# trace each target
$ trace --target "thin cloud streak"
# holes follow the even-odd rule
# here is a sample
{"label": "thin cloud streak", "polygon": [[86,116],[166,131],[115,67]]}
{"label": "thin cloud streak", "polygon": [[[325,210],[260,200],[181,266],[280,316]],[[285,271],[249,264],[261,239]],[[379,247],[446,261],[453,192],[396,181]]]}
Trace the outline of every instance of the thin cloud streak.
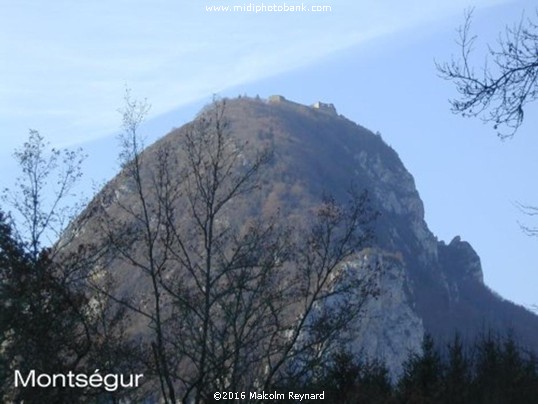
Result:
{"label": "thin cloud streak", "polygon": [[[69,140],[74,143],[106,135],[118,128],[117,110],[126,84],[152,101],[152,114],[156,115],[231,87],[288,71],[310,64],[331,53],[461,11],[467,5],[467,1],[434,3],[427,1],[402,2],[386,1],[357,2],[331,1],[333,12],[313,15],[285,14],[276,16],[235,13],[221,14],[205,12],[203,3],[185,6],[165,1],[124,3],[97,2],[81,4],[61,2],[44,6],[35,0],[8,7],[1,21],[5,33],[0,40],[0,54],[6,58],[0,69],[4,81],[0,86],[0,125],[19,132],[22,118],[26,127],[51,129],[56,121],[59,130],[50,136],[53,142]],[[483,1],[482,5],[494,3]]]}

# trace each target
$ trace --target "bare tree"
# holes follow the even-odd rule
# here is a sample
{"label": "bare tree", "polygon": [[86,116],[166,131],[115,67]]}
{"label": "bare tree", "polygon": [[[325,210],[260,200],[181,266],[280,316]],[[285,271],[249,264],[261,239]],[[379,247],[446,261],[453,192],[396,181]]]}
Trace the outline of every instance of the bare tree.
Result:
{"label": "bare tree", "polygon": [[22,241],[34,260],[37,260],[41,248],[56,242],[72,218],[78,213],[81,206],[78,198],[73,199],[74,187],[82,176],[81,166],[85,156],[81,149],[73,150],[51,148],[37,130],[30,130],[29,137],[22,148],[15,151],[14,156],[20,167],[22,175],[16,178],[15,188],[3,190],[2,201],[14,210],[11,213],[13,226],[20,241]]}
{"label": "bare tree", "polygon": [[375,215],[369,209],[366,194],[354,195],[347,209],[328,198],[310,213],[316,219],[309,223],[288,224],[281,214],[266,216],[248,204],[260,191],[262,170],[272,159],[270,150],[256,150],[234,138],[226,114],[226,102],[217,100],[207,108],[173,140],[165,140],[151,147],[151,152],[142,152],[138,125],[147,111],[147,105],[131,101],[128,96],[124,112],[123,169],[116,188],[100,198],[107,200],[102,225],[107,242],[128,268],[135,269],[150,284],[139,296],[115,295],[116,301],[149,321],[154,370],[159,378],[162,398],[171,403],[181,396],[183,402],[209,402],[216,391],[242,391],[269,387],[288,376],[300,374],[343,339],[345,329],[359,313],[363,301],[375,291],[367,276],[359,274],[345,265],[371,238],[365,229]]}
{"label": "bare tree", "polygon": [[68,253],[68,247],[73,240],[73,235],[66,227],[80,204],[72,192],[81,175],[80,166],[84,157],[83,152],[51,149],[38,132],[32,130],[23,147],[14,153],[22,174],[16,181],[15,187],[4,191],[3,200],[7,209],[12,208],[8,217],[0,212],[1,231],[0,260],[0,355],[4,373],[2,380],[2,400],[12,402],[18,401],[79,402],[87,394],[98,395],[103,392],[53,387],[42,389],[15,387],[13,380],[15,369],[25,375],[31,371],[48,374],[65,373],[69,371],[94,372],[96,363],[105,364],[101,353],[105,348],[118,349],[121,336],[115,327],[121,312],[111,311],[105,300],[98,301],[101,308],[98,313],[91,309],[97,302],[92,300],[83,285],[88,275],[87,269],[99,255],[99,250],[82,244],[78,250]]}
{"label": "bare tree", "polygon": [[[176,403],[176,394],[170,368],[172,361],[164,336],[164,308],[166,301],[160,281],[161,275],[167,265],[168,259],[165,249],[166,241],[162,239],[167,218],[163,202],[173,203],[172,195],[161,195],[170,184],[165,182],[163,169],[168,163],[168,155],[164,154],[158,160],[159,167],[154,170],[146,164],[143,155],[144,143],[139,133],[139,128],[149,109],[147,102],[133,100],[128,89],[125,96],[125,107],[121,110],[123,131],[119,138],[121,146],[120,160],[122,167],[121,177],[125,180],[132,198],[124,199],[120,194],[108,196],[98,195],[89,207],[87,215],[92,216],[97,209],[101,214],[99,225],[95,230],[97,234],[102,234],[108,253],[94,269],[90,284],[97,294],[113,300],[120,306],[148,321],[151,335],[145,352],[140,352],[146,362],[150,364],[148,375],[154,371],[160,382],[161,396],[165,403]],[[107,267],[112,262],[122,261],[149,283],[150,291],[141,296],[131,291],[124,293],[117,293],[114,273]]]}
{"label": "bare tree", "polygon": [[522,18],[519,23],[505,29],[503,34],[499,36],[497,47],[488,47],[488,54],[481,68],[475,68],[471,60],[477,36],[471,34],[472,10],[466,12],[464,25],[458,29],[459,37],[457,43],[460,49],[460,56],[447,63],[435,63],[441,77],[454,83],[461,97],[451,100],[452,111],[463,116],[478,116],[485,122],[492,123],[500,138],[505,139],[513,136],[524,121],[524,111],[528,103],[535,101],[538,96],[538,24],[530,19]]}
{"label": "bare tree", "polygon": [[[471,58],[476,36],[471,34],[472,9],[465,13],[465,22],[458,30],[459,37],[457,43],[460,49],[460,57],[448,63],[435,63],[441,78],[454,82],[461,98],[451,100],[452,112],[467,116],[480,117],[484,122],[491,123],[501,139],[511,138],[523,123],[525,109],[528,103],[535,101],[538,97],[538,24],[532,20],[522,17],[519,23],[505,29],[504,34],[499,36],[497,48],[489,47],[487,51],[493,62],[486,58],[482,67],[477,73],[472,65]],[[519,209],[528,216],[536,216],[537,208],[533,206],[518,204]],[[530,235],[537,235],[537,229],[524,224],[520,224],[523,231]]]}

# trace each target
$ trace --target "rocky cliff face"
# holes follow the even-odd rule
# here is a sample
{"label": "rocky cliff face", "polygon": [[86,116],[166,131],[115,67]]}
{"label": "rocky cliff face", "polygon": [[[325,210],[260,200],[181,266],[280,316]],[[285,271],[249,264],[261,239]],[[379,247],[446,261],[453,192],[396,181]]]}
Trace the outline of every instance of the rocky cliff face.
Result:
{"label": "rocky cliff face", "polygon": [[364,308],[364,314],[356,323],[357,331],[352,350],[368,360],[380,360],[388,365],[392,376],[397,377],[403,370],[402,365],[407,359],[410,352],[420,352],[425,329],[421,318],[415,309],[412,285],[408,275],[401,255],[389,254],[378,250],[374,250],[365,255],[364,259],[367,265],[371,265],[375,262],[381,271],[377,284],[379,288],[379,298],[370,298]]}
{"label": "rocky cliff face", "polygon": [[441,264],[445,269],[446,276],[452,281],[457,283],[464,280],[471,280],[483,284],[483,276],[480,258],[469,243],[461,240],[460,236],[456,236],[448,245],[441,241],[438,245],[439,257]]}
{"label": "rocky cliff face", "polygon": [[[534,315],[497,297],[485,287],[479,257],[469,244],[456,237],[448,245],[437,240],[424,221],[424,209],[412,176],[404,167],[396,152],[383,142],[381,137],[337,114],[336,109],[320,103],[310,107],[291,102],[282,97],[272,97],[267,101],[244,98],[227,101],[227,115],[232,133],[241,141],[247,141],[252,145],[270,145],[274,153],[274,159],[264,176],[261,195],[250,207],[238,207],[239,215],[241,209],[264,211],[279,209],[291,217],[304,215],[308,207],[326,191],[343,200],[350,185],[368,190],[374,206],[381,214],[377,221],[375,247],[363,255],[366,260],[379,262],[382,271],[378,281],[380,296],[367,302],[354,341],[354,349],[370,357],[384,360],[394,376],[401,372],[403,362],[410,352],[418,352],[425,332],[441,338],[452,338],[456,328],[468,339],[490,327],[502,330],[510,326],[525,344],[538,349],[538,320]],[[114,209],[109,206],[112,194],[122,194],[125,202],[133,191],[120,175],[108,184],[90,205],[85,214],[85,226],[91,226],[91,216],[98,214],[99,209]],[[185,129],[181,128],[172,132],[158,142],[172,145]],[[126,271],[124,275],[127,290],[144,287]],[[144,152],[151,158],[156,149],[155,145]]]}

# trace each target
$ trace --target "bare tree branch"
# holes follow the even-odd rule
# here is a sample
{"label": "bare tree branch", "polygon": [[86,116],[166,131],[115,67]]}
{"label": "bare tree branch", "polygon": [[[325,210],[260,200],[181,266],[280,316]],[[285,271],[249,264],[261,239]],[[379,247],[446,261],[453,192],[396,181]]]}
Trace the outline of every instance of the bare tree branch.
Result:
{"label": "bare tree branch", "polygon": [[480,73],[475,72],[471,58],[474,48],[476,37],[470,33],[473,9],[466,11],[464,24],[459,28],[457,41],[461,54],[459,58],[443,63],[436,63],[436,67],[441,77],[454,83],[461,98],[451,100],[452,111],[463,116],[480,117],[485,123],[492,123],[500,139],[511,138],[523,123],[525,109],[528,103],[535,101],[538,95],[538,28],[536,23],[523,16],[518,24],[505,28],[504,34],[499,36],[496,47],[490,46]]}

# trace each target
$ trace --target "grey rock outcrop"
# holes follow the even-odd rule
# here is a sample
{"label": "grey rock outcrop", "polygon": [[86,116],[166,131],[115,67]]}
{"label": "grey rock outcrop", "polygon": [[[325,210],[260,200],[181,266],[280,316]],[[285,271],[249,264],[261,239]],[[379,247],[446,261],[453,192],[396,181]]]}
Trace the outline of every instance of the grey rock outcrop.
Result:
{"label": "grey rock outcrop", "polygon": [[411,353],[420,353],[425,330],[422,320],[414,309],[412,286],[408,277],[401,255],[383,253],[379,251],[373,251],[364,254],[362,265],[376,265],[380,268],[381,272],[377,280],[379,298],[369,298],[364,307],[364,313],[358,320],[356,325],[357,331],[352,350],[363,358],[370,361],[377,360],[386,364],[389,368],[391,376],[395,378],[402,373],[403,369],[402,365]]}
{"label": "grey rock outcrop", "polygon": [[[480,258],[468,243],[456,237],[448,245],[438,241],[429,229],[424,219],[424,208],[413,179],[394,150],[384,143],[381,137],[337,114],[333,104],[318,103],[310,107],[291,102],[279,95],[266,100],[243,98],[227,101],[227,112],[231,130],[238,140],[254,145],[269,145],[274,151],[273,163],[266,170],[261,196],[252,202],[252,210],[263,210],[277,207],[290,216],[302,216],[324,191],[333,194],[337,199],[344,200],[349,186],[368,190],[374,207],[381,213],[375,227],[375,249],[366,254],[367,260],[379,261],[382,271],[378,279],[379,297],[367,301],[352,348],[368,357],[384,360],[394,377],[402,372],[402,364],[411,352],[419,352],[424,332],[439,338],[451,339],[457,329],[467,338],[472,338],[489,327],[503,331],[509,326],[529,347],[538,348],[538,318],[531,313],[499,298],[484,285]],[[121,193],[127,202],[131,190],[120,175],[109,183],[90,205],[78,225],[91,227],[92,215],[98,215],[100,209],[111,209],[107,197],[113,193]],[[179,128],[158,141],[173,145],[186,128]],[[144,288],[136,277],[125,275],[126,289]],[[155,158],[156,147],[150,147],[145,153],[146,162]],[[84,229],[77,228],[77,232],[84,238]]]}

